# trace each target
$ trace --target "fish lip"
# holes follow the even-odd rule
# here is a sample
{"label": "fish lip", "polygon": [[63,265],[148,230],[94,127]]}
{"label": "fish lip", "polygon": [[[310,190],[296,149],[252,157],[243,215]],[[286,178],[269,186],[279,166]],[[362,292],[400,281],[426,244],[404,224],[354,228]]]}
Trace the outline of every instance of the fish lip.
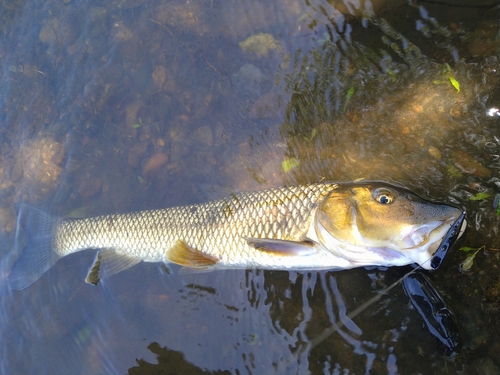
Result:
{"label": "fish lip", "polygon": [[437,269],[441,264],[450,248],[458,239],[462,235],[466,228],[467,224],[466,216],[466,212],[462,210],[462,212],[458,219],[453,223],[436,251],[433,256],[430,262],[430,266],[432,270]]}

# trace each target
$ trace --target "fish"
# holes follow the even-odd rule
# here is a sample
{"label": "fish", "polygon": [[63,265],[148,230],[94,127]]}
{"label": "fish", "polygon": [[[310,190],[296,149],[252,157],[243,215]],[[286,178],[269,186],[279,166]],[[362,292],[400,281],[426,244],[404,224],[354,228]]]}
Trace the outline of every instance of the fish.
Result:
{"label": "fish", "polygon": [[[27,203],[17,203],[18,221],[29,238],[8,276],[10,288],[21,290],[33,284],[60,259],[70,254],[89,249],[98,249],[85,281],[95,285],[102,279],[127,269],[142,261],[173,263],[188,269],[201,270],[247,268],[306,271],[319,270],[340,270],[366,266],[402,266],[415,263],[426,270],[436,269],[444,256],[439,246],[445,242],[446,252],[452,242],[461,236],[466,227],[465,211],[455,206],[425,200],[403,187],[376,181],[351,183],[319,183],[238,193],[205,203],[119,214],[112,214],[80,219],[57,218]],[[433,257],[439,253],[438,261],[433,263]]]}

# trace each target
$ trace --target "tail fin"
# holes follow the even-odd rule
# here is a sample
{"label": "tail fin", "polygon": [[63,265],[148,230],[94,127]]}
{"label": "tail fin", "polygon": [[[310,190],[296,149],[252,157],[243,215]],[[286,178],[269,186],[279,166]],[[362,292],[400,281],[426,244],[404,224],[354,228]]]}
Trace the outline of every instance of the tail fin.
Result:
{"label": "tail fin", "polygon": [[24,229],[29,236],[29,239],[19,258],[14,265],[8,279],[9,284],[11,288],[20,290],[29,286],[37,280],[53,265],[62,257],[53,250],[53,233],[55,221],[50,215],[35,207],[27,204],[18,203],[14,206],[18,214],[18,222]]}

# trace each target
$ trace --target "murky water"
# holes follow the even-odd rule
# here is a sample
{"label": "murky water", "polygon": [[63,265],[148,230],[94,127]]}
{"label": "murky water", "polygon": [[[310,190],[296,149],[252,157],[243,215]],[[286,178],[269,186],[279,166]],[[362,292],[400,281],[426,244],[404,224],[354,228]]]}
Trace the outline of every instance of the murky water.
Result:
{"label": "murky water", "polygon": [[[202,2],[135,0],[97,2],[72,0],[64,1],[6,1],[1,7],[0,64],[3,72],[0,90],[0,229],[2,238],[0,296],[1,373],[70,374],[145,374],[168,370],[172,373],[297,374],[450,374],[499,373],[500,343],[499,215],[493,201],[500,188],[499,73],[499,10],[485,2],[469,7],[438,5],[409,6],[403,1],[387,1],[362,14],[351,6],[320,1],[207,1]],[[398,286],[351,319],[350,313],[412,269],[361,269],[339,272],[272,272],[241,270],[186,274],[154,264],[140,264],[93,287],[83,282],[94,255],[91,251],[67,256],[27,290],[10,291],[5,280],[25,241],[23,234],[18,239],[13,203],[24,201],[62,215],[85,216],[203,202],[230,192],[328,180],[346,181],[361,178],[395,181],[423,195],[467,209],[470,227],[460,246],[479,248],[469,272],[460,272],[459,266],[470,254],[456,249],[430,278],[458,319],[463,343],[460,353],[451,360]],[[316,339],[334,324],[340,328],[323,340]]]}

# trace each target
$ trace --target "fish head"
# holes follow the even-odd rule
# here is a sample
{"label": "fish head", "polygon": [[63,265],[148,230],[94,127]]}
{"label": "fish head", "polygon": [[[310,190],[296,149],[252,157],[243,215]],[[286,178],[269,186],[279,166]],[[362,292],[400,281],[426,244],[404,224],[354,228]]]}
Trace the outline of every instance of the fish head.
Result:
{"label": "fish head", "polygon": [[319,240],[328,250],[349,260],[354,267],[370,265],[387,266],[399,266],[416,263],[425,269],[436,269],[450,246],[462,234],[466,227],[465,214],[461,209],[446,204],[434,203],[423,199],[406,189],[384,183],[372,182],[368,183],[339,185],[318,207],[315,222],[315,230]]}

